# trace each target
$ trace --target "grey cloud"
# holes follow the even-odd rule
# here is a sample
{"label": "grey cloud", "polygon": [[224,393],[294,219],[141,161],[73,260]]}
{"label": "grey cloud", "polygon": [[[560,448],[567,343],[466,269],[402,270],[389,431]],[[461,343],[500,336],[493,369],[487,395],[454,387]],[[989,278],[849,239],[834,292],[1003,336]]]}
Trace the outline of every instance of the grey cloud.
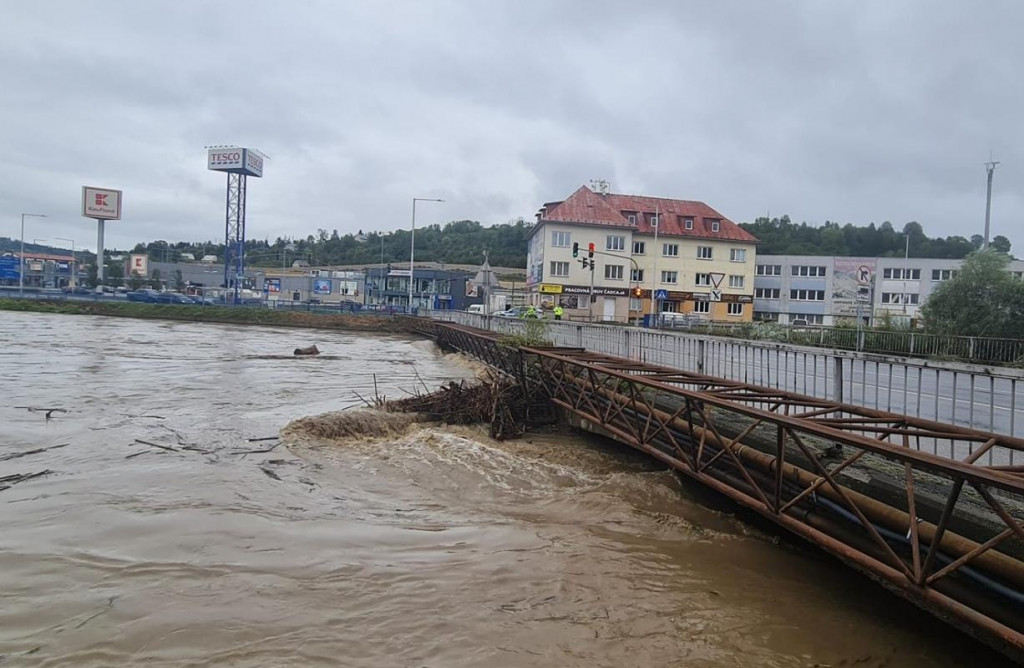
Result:
{"label": "grey cloud", "polygon": [[424,223],[472,217],[490,223],[531,216],[541,202],[564,197],[591,178],[609,178],[616,190],[704,200],[737,221],[787,212],[796,220],[868,222],[919,220],[930,234],[969,234],[979,230],[984,209],[984,163],[991,148],[1002,163],[996,177],[993,229],[1024,245],[1018,222],[1024,211],[1018,185],[1024,172],[1024,139],[1016,129],[1024,95],[1016,80],[1024,59],[1024,47],[1015,36],[1024,12],[1016,3],[836,2],[511,2],[153,2],[69,1],[18,4],[0,27],[0,234],[15,236],[20,211],[44,211],[52,218],[32,223],[31,237],[71,236],[91,246],[94,227],[78,216],[79,186],[86,184],[123,188],[126,220],[108,227],[109,242],[124,247],[146,238],[217,239],[223,230],[223,176],[205,171],[204,144],[231,143],[258,146],[271,156],[264,179],[250,181],[249,236],[305,235],[317,229],[394,229],[407,226],[411,196],[440,196],[448,202],[424,212]]}

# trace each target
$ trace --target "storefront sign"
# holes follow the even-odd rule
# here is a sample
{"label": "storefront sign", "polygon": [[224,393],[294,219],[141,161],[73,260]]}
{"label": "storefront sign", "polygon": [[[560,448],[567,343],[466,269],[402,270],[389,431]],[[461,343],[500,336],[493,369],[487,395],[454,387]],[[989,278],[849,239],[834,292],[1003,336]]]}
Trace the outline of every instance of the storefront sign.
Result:
{"label": "storefront sign", "polygon": [[[594,286],[593,293],[596,296],[628,296],[629,291],[625,288]],[[590,286],[562,286],[562,292],[565,294],[590,294],[591,290]]]}
{"label": "storefront sign", "polygon": [[563,291],[563,286],[555,284],[541,284],[539,288],[539,293],[554,294],[561,294]]}

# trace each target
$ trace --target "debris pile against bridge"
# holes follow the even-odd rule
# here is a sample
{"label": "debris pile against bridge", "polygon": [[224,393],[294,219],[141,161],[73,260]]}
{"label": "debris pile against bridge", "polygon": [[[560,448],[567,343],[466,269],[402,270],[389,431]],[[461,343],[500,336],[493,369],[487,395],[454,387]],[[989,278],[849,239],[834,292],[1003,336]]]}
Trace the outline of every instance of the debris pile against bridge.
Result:
{"label": "debris pile against bridge", "polygon": [[672,369],[572,348],[523,348],[510,351],[494,333],[425,320],[419,330],[444,345],[473,355],[520,382],[535,402],[540,396],[580,428],[606,435],[650,454],[691,478],[825,550],[899,594],[1015,658],[1024,660],[1024,440]]}

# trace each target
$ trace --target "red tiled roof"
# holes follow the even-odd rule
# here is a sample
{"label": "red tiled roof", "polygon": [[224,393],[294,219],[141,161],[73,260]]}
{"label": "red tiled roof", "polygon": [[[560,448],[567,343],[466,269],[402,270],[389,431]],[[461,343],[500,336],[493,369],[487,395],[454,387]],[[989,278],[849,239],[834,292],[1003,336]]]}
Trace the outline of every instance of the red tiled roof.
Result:
{"label": "red tiled roof", "polygon": [[[654,234],[654,229],[650,224],[652,216],[657,212],[660,216],[659,235],[730,240],[756,243],[758,239],[702,202],[617,194],[599,195],[585,186],[581,187],[564,201],[548,203],[540,219],[546,221],[589,224],[631,228],[642,234]],[[623,212],[637,213],[637,225],[631,225]],[[693,218],[693,230],[684,229],[684,221],[688,218]],[[712,232],[712,222],[717,220],[720,224],[718,232]]]}

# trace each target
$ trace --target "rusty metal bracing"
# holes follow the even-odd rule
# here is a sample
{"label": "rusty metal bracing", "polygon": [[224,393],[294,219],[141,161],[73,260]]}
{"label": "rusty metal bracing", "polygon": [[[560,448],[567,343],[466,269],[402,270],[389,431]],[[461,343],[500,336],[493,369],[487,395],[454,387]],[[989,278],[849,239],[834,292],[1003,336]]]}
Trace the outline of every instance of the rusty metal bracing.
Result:
{"label": "rusty metal bracing", "polygon": [[1024,453],[1024,440],[942,423],[813,398],[789,392],[568,348],[510,348],[494,333],[439,322],[418,321],[419,330],[444,345],[466,352],[505,372],[525,378],[553,402],[587,426],[655,456],[683,473],[841,558],[893,590],[1017,658],[1024,656],[1024,474],[1009,453]]}

